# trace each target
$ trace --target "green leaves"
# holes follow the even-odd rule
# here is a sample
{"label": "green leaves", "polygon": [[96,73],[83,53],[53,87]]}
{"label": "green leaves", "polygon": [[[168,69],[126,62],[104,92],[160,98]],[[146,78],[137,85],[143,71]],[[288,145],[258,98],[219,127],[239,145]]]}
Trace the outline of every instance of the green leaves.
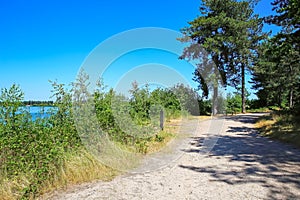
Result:
{"label": "green leaves", "polygon": [[0,174],[8,179],[14,179],[24,174],[29,181],[28,185],[24,185],[22,199],[33,197],[38,192],[39,188],[44,181],[50,180],[62,164],[64,153],[71,148],[75,152],[75,147],[79,145],[80,141],[78,137],[71,117],[71,100],[70,95],[64,88],[62,84],[58,84],[54,82],[53,85],[54,89],[54,93],[57,99],[55,104],[56,108],[49,119],[41,119],[32,121],[30,114],[22,107],[22,103],[24,94],[18,86],[14,84],[8,89],[1,89],[0,100],[1,104],[0,109]]}
{"label": "green leaves", "polygon": [[257,67],[254,68],[254,75],[253,79],[257,85],[255,88],[259,89],[261,94],[263,93],[261,90],[266,90],[264,92],[267,96],[260,96],[260,98],[266,98],[269,105],[276,105],[282,107],[288,107],[292,108],[295,102],[293,98],[297,96],[297,87],[299,87],[300,66],[299,51],[296,50],[293,45],[287,42],[282,42],[275,36],[262,46],[263,49]]}
{"label": "green leaves", "polygon": [[237,94],[228,94],[226,100],[226,113],[230,113],[234,114],[235,112],[235,114],[239,112],[242,105],[242,99],[240,95],[236,93]]}

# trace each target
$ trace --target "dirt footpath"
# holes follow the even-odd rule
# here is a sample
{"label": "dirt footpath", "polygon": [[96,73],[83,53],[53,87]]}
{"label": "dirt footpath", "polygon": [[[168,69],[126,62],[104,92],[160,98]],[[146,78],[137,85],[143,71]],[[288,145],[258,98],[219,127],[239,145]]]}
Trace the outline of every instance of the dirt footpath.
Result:
{"label": "dirt footpath", "polygon": [[172,148],[172,152],[165,153],[161,152],[146,159],[144,164],[138,168],[122,176],[116,178],[110,182],[101,182],[89,183],[73,187],[65,191],[58,191],[45,199],[54,199],[124,199],[128,200],[137,199],[173,199],[223,199],[300,199],[300,150],[288,145],[274,141],[258,136],[256,131],[253,127],[254,121],[261,114],[248,114],[229,117],[222,121],[217,121],[209,120],[201,122],[197,126],[198,121],[190,121],[186,128],[181,129],[183,133],[194,132],[190,129],[197,127],[193,134],[188,134],[182,138],[182,142],[174,143]]}

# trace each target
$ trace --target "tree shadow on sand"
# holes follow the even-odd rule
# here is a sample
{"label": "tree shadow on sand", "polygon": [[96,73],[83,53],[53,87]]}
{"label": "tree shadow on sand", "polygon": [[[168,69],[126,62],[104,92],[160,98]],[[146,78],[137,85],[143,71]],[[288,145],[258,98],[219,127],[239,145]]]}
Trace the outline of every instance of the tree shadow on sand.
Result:
{"label": "tree shadow on sand", "polygon": [[[285,199],[300,199],[300,149],[295,147],[259,136],[257,129],[246,127],[247,126],[239,127],[232,126],[227,130],[227,134],[219,136],[217,143],[207,156],[213,159],[218,159],[223,158],[227,159],[227,166],[206,165],[196,166],[192,166],[180,165],[180,167],[201,173],[207,173],[212,177],[212,181],[224,182],[231,185],[239,184],[254,183],[259,184],[268,189],[268,199],[277,199],[276,195],[280,195]],[[183,150],[188,153],[201,153],[204,137],[194,137],[193,139],[191,148]],[[228,119],[245,123],[254,123],[258,116],[244,115],[242,116],[232,117]]]}

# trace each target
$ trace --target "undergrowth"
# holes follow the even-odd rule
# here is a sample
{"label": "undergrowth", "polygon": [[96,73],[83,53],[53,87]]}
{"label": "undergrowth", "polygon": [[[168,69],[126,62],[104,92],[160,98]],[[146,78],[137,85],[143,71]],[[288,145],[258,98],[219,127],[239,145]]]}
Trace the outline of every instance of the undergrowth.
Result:
{"label": "undergrowth", "polygon": [[276,111],[278,112],[274,112],[267,116],[263,116],[256,124],[256,126],[260,131],[262,135],[270,138],[275,139],[292,144],[296,146],[300,147],[300,116],[296,116],[292,114],[285,112],[280,112]]}

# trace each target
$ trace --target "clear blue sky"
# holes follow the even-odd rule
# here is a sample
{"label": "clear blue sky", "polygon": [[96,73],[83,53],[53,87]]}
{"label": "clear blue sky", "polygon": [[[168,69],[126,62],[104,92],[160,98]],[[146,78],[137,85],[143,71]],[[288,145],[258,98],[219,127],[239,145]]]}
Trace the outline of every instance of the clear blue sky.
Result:
{"label": "clear blue sky", "polygon": [[[159,27],[172,29],[178,31],[185,26],[199,14],[198,8],[201,1],[193,0],[130,0],[126,1],[122,0],[103,0],[69,1],[47,0],[43,1],[37,0],[1,0],[0,5],[0,88],[9,87],[14,83],[20,84],[21,88],[25,93],[25,99],[29,100],[48,100],[51,95],[51,86],[47,80],[57,80],[61,83],[69,83],[73,81],[83,61],[96,46],[109,37],[126,30],[143,27]],[[269,0],[262,0],[258,5],[255,11],[263,17],[271,13],[271,5]],[[193,71],[188,67],[184,73],[191,74]],[[111,80],[103,80],[109,83]]]}

